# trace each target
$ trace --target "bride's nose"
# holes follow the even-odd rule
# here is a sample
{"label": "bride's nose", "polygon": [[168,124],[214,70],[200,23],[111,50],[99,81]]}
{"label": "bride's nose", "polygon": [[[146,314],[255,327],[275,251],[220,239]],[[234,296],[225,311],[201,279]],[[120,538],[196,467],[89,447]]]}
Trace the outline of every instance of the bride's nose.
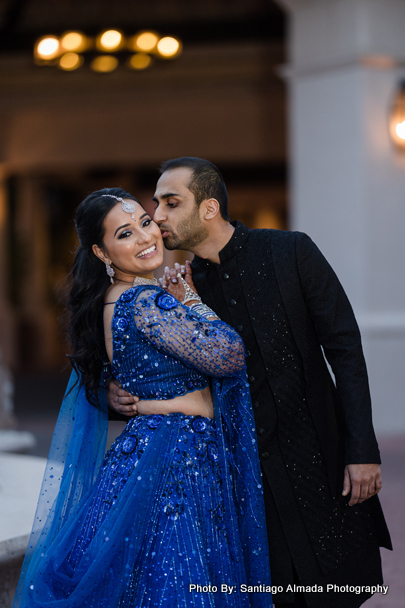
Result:
{"label": "bride's nose", "polygon": [[148,231],[140,227],[138,233],[137,238],[137,242],[138,244],[142,244],[149,243],[152,239],[152,237]]}

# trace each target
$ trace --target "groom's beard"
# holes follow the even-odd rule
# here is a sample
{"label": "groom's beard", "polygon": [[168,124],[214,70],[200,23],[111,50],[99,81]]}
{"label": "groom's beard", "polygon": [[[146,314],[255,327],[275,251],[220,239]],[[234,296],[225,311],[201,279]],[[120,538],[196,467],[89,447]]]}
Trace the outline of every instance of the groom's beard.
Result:
{"label": "groom's beard", "polygon": [[190,251],[197,246],[208,237],[208,231],[202,224],[197,213],[196,215],[179,222],[177,229],[177,233],[174,233],[169,226],[162,224],[158,227],[163,231],[167,231],[168,233],[163,240],[166,249],[171,250],[177,249]]}

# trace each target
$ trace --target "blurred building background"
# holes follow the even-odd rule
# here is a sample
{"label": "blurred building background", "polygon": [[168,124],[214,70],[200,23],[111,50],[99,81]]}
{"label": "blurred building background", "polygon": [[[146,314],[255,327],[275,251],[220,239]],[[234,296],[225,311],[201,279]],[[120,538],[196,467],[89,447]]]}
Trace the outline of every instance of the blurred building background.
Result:
{"label": "blurred building background", "polygon": [[[261,0],[204,2],[183,0],[136,2],[91,0],[87,1],[5,0],[0,3],[0,134],[2,228],[0,337],[4,359],[16,370],[51,371],[64,365],[66,349],[59,322],[61,290],[72,262],[75,240],[72,217],[75,207],[89,192],[100,187],[121,185],[150,205],[161,161],[183,155],[203,156],[220,165],[229,186],[232,216],[254,227],[287,227],[285,85],[276,70],[284,60],[285,15],[274,3]],[[37,37],[78,29],[91,36],[107,28],[118,28],[128,35],[146,29],[180,38],[184,52],[174,61],[156,61],[148,69],[135,71],[121,65],[112,73],[94,73],[87,64],[76,71],[64,71],[55,67],[34,65],[32,51]]]}
{"label": "blurred building background", "polygon": [[[64,291],[76,244],[73,222],[74,209],[89,192],[105,186],[121,186],[135,194],[149,207],[161,161],[184,155],[207,157],[222,170],[229,190],[231,219],[239,219],[250,227],[304,230],[314,239],[337,272],[351,300],[361,328],[373,396],[375,424],[388,465],[385,507],[395,527],[405,561],[405,538],[399,520],[399,504],[404,504],[405,484],[399,468],[405,430],[405,283],[404,279],[405,165],[405,113],[401,116],[401,84],[405,76],[405,0],[139,0],[0,0],[0,349],[1,353],[0,428],[18,426],[35,434],[37,444],[29,452],[45,457],[65,384],[67,346],[63,329]],[[78,70],[35,64],[32,54],[36,39],[49,34],[60,36],[67,31],[81,31],[91,37],[113,27],[130,36],[144,29],[180,39],[183,51],[173,61],[156,58],[146,69],[130,69],[122,62],[112,72],[96,73],[91,67],[92,53]],[[405,606],[398,590],[398,598],[390,591],[390,599],[373,598],[369,606],[391,608]],[[14,582],[27,540],[22,535],[16,547]],[[389,571],[391,584],[401,581],[398,556]],[[185,260],[182,253],[167,252],[165,263]],[[15,413],[13,419],[11,378],[8,369],[15,379]],[[10,547],[5,548],[10,573]]]}
{"label": "blurred building background", "polygon": [[[405,4],[402,0],[241,0],[152,0],[139,2],[92,0],[1,0],[0,9],[0,342],[3,360],[16,374],[53,373],[65,366],[67,346],[61,321],[66,281],[76,243],[72,219],[75,207],[89,192],[100,187],[120,185],[137,195],[149,206],[161,161],[185,154],[208,158],[220,167],[228,184],[231,215],[251,227],[305,230],[314,238],[341,278],[358,316],[370,370],[377,431],[384,434],[405,431],[403,363],[405,356],[405,285],[402,271],[404,210],[405,154],[393,143],[389,129],[390,113],[399,82],[404,74],[405,48],[404,38]],[[156,60],[145,70],[131,70],[122,63],[110,73],[94,73],[87,60],[80,69],[69,71],[33,63],[34,42],[41,36],[79,30],[91,37],[108,28],[117,28],[128,36],[147,29],[180,39],[183,52],[173,60]],[[166,264],[182,258],[180,254],[167,253]]]}

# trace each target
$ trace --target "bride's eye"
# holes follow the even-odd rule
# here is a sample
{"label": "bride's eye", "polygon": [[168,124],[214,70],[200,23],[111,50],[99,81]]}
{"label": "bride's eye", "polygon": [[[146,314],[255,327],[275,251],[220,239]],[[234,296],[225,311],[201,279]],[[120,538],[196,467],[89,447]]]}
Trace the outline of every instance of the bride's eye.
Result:
{"label": "bride's eye", "polygon": [[152,221],[152,219],[150,218],[147,219],[146,218],[142,224],[142,227],[146,227],[150,225]]}
{"label": "bride's eye", "polygon": [[118,239],[119,237],[119,239],[126,238],[131,235],[131,232],[127,230],[123,232],[119,235]]}

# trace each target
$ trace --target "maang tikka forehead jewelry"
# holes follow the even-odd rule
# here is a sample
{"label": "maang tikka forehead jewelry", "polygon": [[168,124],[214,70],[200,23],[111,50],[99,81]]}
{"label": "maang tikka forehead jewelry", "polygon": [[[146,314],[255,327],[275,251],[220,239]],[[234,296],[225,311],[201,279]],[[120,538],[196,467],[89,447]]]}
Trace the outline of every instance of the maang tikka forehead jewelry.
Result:
{"label": "maang tikka forehead jewelry", "polygon": [[126,201],[121,197],[116,196],[111,194],[103,194],[105,195],[101,195],[101,197],[110,197],[115,199],[121,203],[122,208],[124,212],[131,214],[132,218],[136,221],[134,217],[135,208],[134,204],[130,203]]}

